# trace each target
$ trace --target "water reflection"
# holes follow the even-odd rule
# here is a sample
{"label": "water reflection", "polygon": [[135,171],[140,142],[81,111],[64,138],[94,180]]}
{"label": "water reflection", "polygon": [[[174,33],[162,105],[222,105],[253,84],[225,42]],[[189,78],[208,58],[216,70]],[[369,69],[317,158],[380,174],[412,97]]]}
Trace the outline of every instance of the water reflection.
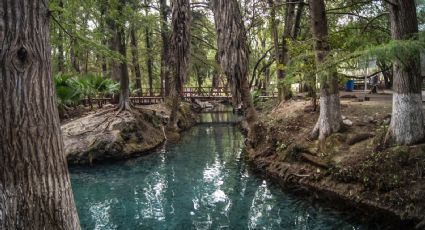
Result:
{"label": "water reflection", "polygon": [[332,210],[323,208],[284,193],[278,188],[263,180],[252,175],[248,169],[242,153],[243,138],[240,132],[232,126],[220,125],[202,125],[187,131],[179,145],[170,144],[150,155],[122,162],[92,167],[76,167],[71,169],[73,188],[83,229],[360,229],[364,226],[350,224],[343,215]]}

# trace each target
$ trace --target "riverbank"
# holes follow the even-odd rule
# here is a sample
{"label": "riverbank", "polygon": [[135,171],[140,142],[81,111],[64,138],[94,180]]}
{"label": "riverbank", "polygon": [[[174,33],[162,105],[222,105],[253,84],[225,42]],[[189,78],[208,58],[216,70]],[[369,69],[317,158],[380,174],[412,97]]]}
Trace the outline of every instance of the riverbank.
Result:
{"label": "riverbank", "polygon": [[285,187],[294,187],[301,188],[324,199],[328,199],[336,203],[340,202],[345,206],[349,205],[370,218],[392,221],[397,220],[398,225],[393,225],[395,229],[401,228],[406,229],[411,228],[424,229],[425,211],[425,144],[407,147],[397,147],[382,149],[379,144],[390,121],[391,103],[373,102],[359,102],[348,100],[342,100],[342,111],[346,125],[343,131],[333,135],[327,139],[325,150],[318,151],[318,142],[309,140],[309,135],[318,117],[318,112],[314,112],[309,102],[302,100],[296,100],[275,105],[268,103],[264,104],[260,116],[260,120],[254,127],[254,136],[250,138],[248,145],[248,157],[257,170],[264,172],[267,176]]}
{"label": "riverbank", "polygon": [[[166,130],[167,123],[171,112],[169,107],[165,104],[155,104],[157,105],[141,106],[135,107],[130,111],[124,111],[118,114],[112,105],[103,108],[95,111],[82,114],[81,117],[75,117],[64,121],[61,125],[63,135],[65,152],[69,165],[82,164],[92,164],[96,162],[124,159],[141,155],[159,146],[166,140],[179,138],[177,133],[171,133]],[[199,117],[195,110],[196,106],[190,103],[182,103],[178,115],[178,132],[188,129],[197,123]]]}

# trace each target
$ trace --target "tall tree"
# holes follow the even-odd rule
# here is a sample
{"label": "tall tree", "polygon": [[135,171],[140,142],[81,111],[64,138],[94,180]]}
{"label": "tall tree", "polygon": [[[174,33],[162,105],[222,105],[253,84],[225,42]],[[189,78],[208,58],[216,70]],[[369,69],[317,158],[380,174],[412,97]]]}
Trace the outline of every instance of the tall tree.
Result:
{"label": "tall tree", "polygon": [[168,22],[168,16],[170,11],[166,0],[159,0],[160,6],[160,12],[161,20],[160,27],[162,43],[161,60],[161,68],[160,72],[161,82],[161,96],[168,96],[170,89],[170,69],[169,65],[170,59],[170,49],[169,45],[170,41],[170,36]]}
{"label": "tall tree", "polygon": [[283,34],[281,46],[281,50],[283,59],[283,63],[280,63],[279,68],[283,73],[278,86],[280,91],[279,98],[284,100],[289,99],[290,95],[290,86],[283,81],[287,77],[287,73],[286,69],[290,62],[288,43],[289,40],[292,40],[293,36],[292,32],[293,30],[295,19],[295,9],[296,3],[295,5],[296,0],[286,0],[286,6],[285,21]]}
{"label": "tall tree", "polygon": [[[278,24],[277,20],[276,19],[276,7],[275,0],[268,0],[268,5],[270,9],[270,22],[271,32],[274,48],[274,53],[276,62],[277,70],[276,69],[277,80],[280,81],[284,78],[284,74],[282,66],[284,62],[283,55],[282,51],[281,53],[282,48],[279,41]],[[279,93],[278,94],[279,100],[283,100],[283,95],[282,88],[279,84],[278,89]]]}
{"label": "tall tree", "polygon": [[7,12],[0,17],[0,41],[2,45],[0,52],[0,84],[1,88],[0,111],[0,127],[2,131],[0,135],[0,197],[0,229],[80,229],[78,216],[74,202],[66,159],[63,148],[54,88],[51,71],[51,54],[49,34],[49,11],[47,7],[48,1],[16,0],[5,0],[0,2],[0,12]]}
{"label": "tall tree", "polygon": [[328,27],[324,0],[309,0],[309,6],[311,18],[311,26],[315,42],[316,64],[318,70],[318,74],[320,82],[320,115],[312,133],[313,139],[318,137],[322,144],[326,137],[335,132],[339,131],[341,127],[342,121],[338,85],[338,81],[336,69],[329,69],[323,70],[322,67],[329,55],[330,47],[328,40]]}
{"label": "tall tree", "polygon": [[[419,51],[412,51],[411,55],[404,55],[402,60],[399,59],[394,62],[393,72],[394,72],[392,117],[389,130],[388,137],[391,137],[396,144],[413,144],[423,139],[425,134],[422,107],[422,79],[420,69],[420,56]],[[391,32],[393,40],[400,40],[413,39],[418,31],[418,21],[416,11],[415,0],[394,0],[387,4],[390,14],[391,28]]]}
{"label": "tall tree", "polygon": [[292,31],[292,38],[295,39],[297,38],[300,33],[301,29],[301,21],[304,11],[305,3],[304,5],[304,0],[299,0],[296,11]]}
{"label": "tall tree", "polygon": [[[152,36],[153,34],[151,29],[149,23],[146,23],[145,28],[145,45],[147,53],[146,54],[146,65],[148,73],[149,94],[151,96],[153,96],[153,67],[152,44]],[[149,2],[148,0],[144,0],[145,6],[145,16],[148,17],[149,15],[149,10],[148,6]]]}
{"label": "tall tree", "polygon": [[172,7],[172,33],[171,46],[173,69],[173,73],[172,86],[170,94],[172,101],[172,110],[170,118],[170,128],[177,129],[177,115],[181,97],[182,97],[183,85],[188,75],[190,54],[191,36],[191,15],[190,0],[174,0]]}
{"label": "tall tree", "polygon": [[139,55],[138,36],[138,32],[140,27],[138,24],[138,19],[137,15],[139,8],[138,0],[131,0],[130,3],[132,7],[132,11],[133,13],[131,19],[129,20],[130,28],[130,41],[131,45],[132,63],[133,71],[134,75],[135,87],[137,91],[139,96],[143,96],[141,68],[139,61]]}
{"label": "tall tree", "polygon": [[77,38],[73,37],[71,38],[70,51],[70,58],[71,64],[75,72],[80,73],[81,71],[80,64],[78,58],[78,52],[76,50],[77,45],[78,47],[78,43]]}
{"label": "tall tree", "polygon": [[[120,41],[118,37],[118,24],[115,17],[116,11],[118,7],[116,2],[109,0],[108,1],[108,5],[106,21],[108,34],[108,41],[109,49],[113,51],[119,51]],[[120,67],[118,61],[114,59],[111,59],[109,65],[109,74],[111,79],[118,81],[120,80]]]}
{"label": "tall tree", "polygon": [[[276,4],[275,0],[268,0],[268,4],[270,8],[270,20],[272,36],[274,46],[275,58],[277,64],[277,68],[278,90],[278,99],[281,100],[288,99],[290,95],[290,90],[288,86],[283,82],[287,74],[285,69],[288,65],[290,61],[288,46],[287,41],[294,38],[293,32],[297,32],[294,30],[297,14],[295,13],[296,1],[294,0],[286,0],[285,9],[285,17],[283,34],[281,40],[279,39],[278,30],[278,23],[276,19]],[[302,13],[302,9],[298,12]]]}
{"label": "tall tree", "polygon": [[[118,24],[117,36],[118,46],[118,50],[121,55],[123,59],[119,64],[120,82],[120,95],[118,109],[120,111],[127,110],[131,110],[131,105],[129,97],[130,95],[129,82],[129,78],[128,67],[126,59],[126,52],[125,25],[125,21]],[[119,15],[123,15],[124,8],[126,5],[126,0],[119,0],[117,10],[119,13]]]}
{"label": "tall tree", "polygon": [[[58,36],[58,72],[62,72],[63,73],[65,69],[65,65],[64,48],[64,33],[62,29],[60,28],[59,27]],[[64,6],[63,0],[59,0],[59,4],[58,4],[60,9],[58,15],[59,20],[63,19],[62,18],[62,13]]]}
{"label": "tall tree", "polygon": [[137,35],[137,31],[136,27],[133,22],[130,29],[131,50],[132,56],[132,62],[134,71],[135,79],[135,86],[138,91],[138,95],[142,97],[142,87],[141,80],[142,76],[141,75],[141,71],[139,61],[138,42]]}
{"label": "tall tree", "polygon": [[236,0],[212,0],[212,5],[216,25],[218,49],[220,63],[223,70],[231,84],[233,100],[234,106],[238,106],[238,102],[242,102],[246,117],[249,122],[256,121],[257,115],[252,100],[249,88],[248,72],[249,58],[249,53],[247,45],[247,40],[246,33],[241,14],[239,4]]}

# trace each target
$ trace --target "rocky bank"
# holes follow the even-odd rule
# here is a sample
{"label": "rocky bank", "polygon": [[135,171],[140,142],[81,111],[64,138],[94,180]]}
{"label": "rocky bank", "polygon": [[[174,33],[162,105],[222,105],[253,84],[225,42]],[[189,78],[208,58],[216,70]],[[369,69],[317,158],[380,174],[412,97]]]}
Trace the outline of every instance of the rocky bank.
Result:
{"label": "rocky bank", "polygon": [[286,188],[293,187],[301,189],[322,199],[329,199],[331,203],[352,209],[371,219],[387,222],[390,229],[425,229],[425,144],[413,146],[400,146],[388,148],[382,148],[381,144],[390,120],[391,104],[376,103],[376,104],[343,101],[342,108],[346,125],[342,131],[333,135],[326,140],[325,148],[319,150],[317,141],[309,140],[310,133],[318,117],[318,112],[313,111],[309,102],[302,100],[296,100],[275,105],[266,105],[261,114],[260,120],[255,126],[253,135],[249,137],[248,148],[248,156],[255,168]]}
{"label": "rocky bank", "polygon": [[[157,147],[167,139],[167,134],[164,127],[166,126],[170,113],[169,108],[164,104],[159,104],[150,106],[136,107],[130,111],[126,111],[116,114],[116,111],[111,105],[83,117],[73,119],[61,125],[64,141],[65,151],[69,164],[91,164],[99,161],[124,159],[142,154]],[[182,103],[179,113],[178,124],[180,130],[184,130],[196,124],[198,118],[196,114],[192,109],[192,105],[188,103]]]}

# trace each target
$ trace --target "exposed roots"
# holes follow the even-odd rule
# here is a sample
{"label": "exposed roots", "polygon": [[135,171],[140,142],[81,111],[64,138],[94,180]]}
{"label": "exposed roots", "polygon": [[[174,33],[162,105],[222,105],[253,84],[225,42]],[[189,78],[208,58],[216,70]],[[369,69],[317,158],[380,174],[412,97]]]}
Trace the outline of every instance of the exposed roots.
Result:
{"label": "exposed roots", "polygon": [[120,101],[120,103],[118,105],[117,110],[116,108],[117,111],[115,115],[121,114],[119,113],[126,111],[130,111],[131,113],[132,109],[132,106],[130,102],[131,101],[126,100],[124,101]]}
{"label": "exposed roots", "polygon": [[333,133],[337,132],[341,129],[342,125],[342,118],[340,110],[340,104],[338,94],[334,94],[329,96],[321,96],[320,101],[320,115],[318,120],[311,134],[311,139],[319,139],[321,149],[322,149],[325,139]]}

